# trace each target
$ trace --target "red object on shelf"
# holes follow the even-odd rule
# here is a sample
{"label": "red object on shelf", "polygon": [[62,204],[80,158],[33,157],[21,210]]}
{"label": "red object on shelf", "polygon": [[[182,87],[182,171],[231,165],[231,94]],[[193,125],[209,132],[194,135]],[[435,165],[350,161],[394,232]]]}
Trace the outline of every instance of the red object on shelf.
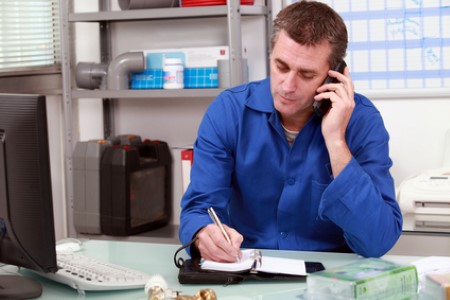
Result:
{"label": "red object on shelf", "polygon": [[[225,5],[227,4],[227,0],[180,0],[180,6],[184,7],[197,6],[204,6],[221,5]],[[240,3],[242,5],[252,5],[254,4],[254,0],[241,0]]]}

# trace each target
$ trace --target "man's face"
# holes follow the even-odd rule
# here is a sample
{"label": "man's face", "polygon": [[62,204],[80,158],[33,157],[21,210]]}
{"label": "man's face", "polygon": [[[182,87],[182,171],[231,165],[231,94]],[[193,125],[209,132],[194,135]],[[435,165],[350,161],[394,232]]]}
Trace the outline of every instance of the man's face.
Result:
{"label": "man's face", "polygon": [[290,38],[285,31],[281,31],[272,51],[270,60],[271,91],[274,101],[274,105],[277,111],[281,114],[282,120],[292,120],[301,119],[303,120],[312,114],[312,105],[316,89],[320,86],[325,79],[329,68],[328,59],[331,49],[330,44],[326,41],[314,46],[310,46],[300,45]]}

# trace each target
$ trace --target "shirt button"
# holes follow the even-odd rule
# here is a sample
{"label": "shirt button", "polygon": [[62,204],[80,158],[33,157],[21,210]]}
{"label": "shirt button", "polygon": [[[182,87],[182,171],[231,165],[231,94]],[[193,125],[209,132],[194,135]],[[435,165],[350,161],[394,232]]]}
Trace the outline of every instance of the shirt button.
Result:
{"label": "shirt button", "polygon": [[295,183],[295,179],[293,178],[288,178],[287,181],[288,185],[294,185]]}
{"label": "shirt button", "polygon": [[280,234],[282,238],[286,238],[288,234],[285,232],[280,232]]}

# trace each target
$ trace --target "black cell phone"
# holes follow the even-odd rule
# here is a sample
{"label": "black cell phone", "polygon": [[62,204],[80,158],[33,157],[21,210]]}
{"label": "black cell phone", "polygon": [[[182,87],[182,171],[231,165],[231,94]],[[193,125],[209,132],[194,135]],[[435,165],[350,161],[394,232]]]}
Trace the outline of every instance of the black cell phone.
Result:
{"label": "black cell phone", "polygon": [[[331,101],[328,99],[324,99],[320,101],[314,101],[313,105],[313,109],[317,116],[322,117],[327,113],[331,106]],[[346,64],[344,60],[343,60],[339,62],[334,70],[342,74],[346,66]],[[336,83],[338,82],[335,77],[328,76],[325,80],[322,85],[330,83]]]}

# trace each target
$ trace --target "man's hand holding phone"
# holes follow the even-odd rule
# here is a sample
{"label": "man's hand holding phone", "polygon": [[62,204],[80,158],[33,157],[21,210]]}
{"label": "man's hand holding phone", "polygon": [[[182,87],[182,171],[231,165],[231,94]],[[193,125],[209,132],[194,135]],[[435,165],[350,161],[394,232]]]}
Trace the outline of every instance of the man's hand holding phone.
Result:
{"label": "man's hand holding phone", "polygon": [[[313,109],[316,114],[320,117],[322,117],[328,112],[331,107],[331,102],[330,97],[326,98],[316,98],[321,100],[317,101],[314,101],[313,105]],[[339,83],[340,81],[334,76],[329,74],[324,81],[321,86],[322,87],[327,87],[329,83]],[[343,74],[346,67],[346,63],[342,59],[337,65],[333,70],[333,71],[338,72]],[[323,90],[328,92],[328,89]],[[319,92],[316,94],[320,94]]]}
{"label": "man's hand holding phone", "polygon": [[[355,105],[354,98],[354,86],[350,76],[348,68],[346,68],[345,62],[342,61],[343,65],[336,67],[335,70],[330,70],[329,75],[323,84],[317,89],[317,93],[315,97],[316,102],[324,106],[328,101],[330,106],[322,116],[324,119],[322,122],[322,128],[324,137],[326,138],[338,129],[341,134],[344,134]],[[342,72],[337,71],[337,69],[341,69],[343,67]],[[320,109],[324,112],[323,108]]]}
{"label": "man's hand holding phone", "polygon": [[344,67],[343,71],[339,72],[335,70],[328,71],[329,76],[334,78],[332,82],[321,85],[317,90],[317,94],[314,99],[318,102],[330,101],[330,107],[323,116],[322,123],[322,132],[330,157],[331,165],[334,177],[338,175],[351,159],[352,155],[347,145],[345,137],[347,127],[355,106],[354,95],[354,86],[348,68]]}

